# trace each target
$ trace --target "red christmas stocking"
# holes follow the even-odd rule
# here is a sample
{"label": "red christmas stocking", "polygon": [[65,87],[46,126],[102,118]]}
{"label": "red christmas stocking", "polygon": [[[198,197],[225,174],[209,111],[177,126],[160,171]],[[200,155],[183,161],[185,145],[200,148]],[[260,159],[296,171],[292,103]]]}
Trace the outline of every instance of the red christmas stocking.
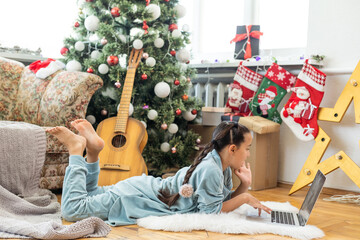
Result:
{"label": "red christmas stocking", "polygon": [[295,87],[291,89],[293,92],[287,103],[284,106],[280,115],[284,122],[288,125],[295,135],[298,138],[303,141],[309,141],[315,139],[318,134],[317,113],[324,94],[324,90],[326,75],[322,72],[309,64],[307,59],[306,60],[296,82]]}
{"label": "red christmas stocking", "polygon": [[246,67],[240,61],[237,71],[235,75],[233,84],[231,85],[231,89],[228,100],[226,106],[232,108],[236,115],[245,116],[251,116],[252,114],[250,110],[249,105],[259,86],[263,78],[263,76],[257,73]]}

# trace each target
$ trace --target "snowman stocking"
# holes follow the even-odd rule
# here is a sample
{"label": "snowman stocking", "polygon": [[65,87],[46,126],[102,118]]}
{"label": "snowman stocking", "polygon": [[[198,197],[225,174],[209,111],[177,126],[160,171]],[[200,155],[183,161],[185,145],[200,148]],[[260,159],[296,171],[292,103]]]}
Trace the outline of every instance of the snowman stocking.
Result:
{"label": "snowman stocking", "polygon": [[249,106],[249,104],[256,92],[263,78],[263,76],[257,73],[246,67],[240,61],[240,64],[235,75],[233,84],[231,86],[231,90],[229,94],[229,98],[226,105],[227,107],[231,107],[236,114],[242,116],[250,116],[251,112]]}
{"label": "snowman stocking", "polygon": [[323,97],[326,75],[322,72],[309,64],[307,59],[306,60],[296,82],[295,86],[292,90],[293,92],[287,103],[285,105],[281,112],[281,117],[284,121],[298,138],[303,141],[309,141],[315,139],[318,134],[317,114],[319,106]]}
{"label": "snowman stocking", "polygon": [[253,114],[254,115],[261,116],[268,119],[281,124],[282,121],[279,113],[277,110],[278,105],[286,94],[288,89],[295,83],[296,77],[274,62],[267,71],[258,91],[254,97],[250,104],[250,108]]}

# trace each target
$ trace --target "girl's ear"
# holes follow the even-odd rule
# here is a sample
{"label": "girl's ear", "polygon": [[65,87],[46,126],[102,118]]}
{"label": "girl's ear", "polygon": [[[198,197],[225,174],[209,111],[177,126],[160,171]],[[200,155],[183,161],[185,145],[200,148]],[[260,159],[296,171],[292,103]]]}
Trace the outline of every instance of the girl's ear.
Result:
{"label": "girl's ear", "polygon": [[229,146],[229,150],[231,154],[232,153],[235,152],[236,148],[236,145],[232,144]]}

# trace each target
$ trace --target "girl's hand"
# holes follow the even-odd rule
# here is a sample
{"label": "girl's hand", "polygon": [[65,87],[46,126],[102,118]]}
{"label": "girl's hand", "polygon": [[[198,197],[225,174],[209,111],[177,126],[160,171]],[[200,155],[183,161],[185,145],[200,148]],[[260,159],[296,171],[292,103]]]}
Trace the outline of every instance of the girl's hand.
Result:
{"label": "girl's hand", "polygon": [[261,215],[261,211],[263,210],[269,214],[270,214],[272,210],[264,205],[261,204],[259,200],[252,196],[251,194],[247,193],[246,192],[247,196],[248,200],[247,199],[247,204],[248,204],[254,208],[259,210],[258,211],[259,216]]}
{"label": "girl's hand", "polygon": [[247,163],[247,167],[245,164],[245,161],[240,168],[235,170],[234,172],[237,177],[241,180],[241,184],[245,184],[247,187],[251,185],[252,178],[250,166],[250,163]]}

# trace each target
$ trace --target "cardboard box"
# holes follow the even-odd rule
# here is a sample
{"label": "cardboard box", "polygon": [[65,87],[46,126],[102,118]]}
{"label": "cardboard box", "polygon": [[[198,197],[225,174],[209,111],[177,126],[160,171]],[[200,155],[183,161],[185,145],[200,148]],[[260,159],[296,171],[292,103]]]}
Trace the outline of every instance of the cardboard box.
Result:
{"label": "cardboard box", "polygon": [[[242,117],[239,119],[239,123],[249,128],[252,132],[253,139],[250,151],[250,158],[246,161],[250,162],[250,165],[252,173],[252,179],[251,190],[259,190],[277,187],[278,161],[280,128],[280,124],[271,121],[258,116],[252,116],[250,117]],[[237,176],[233,174],[233,184],[235,189],[241,183]]]}
{"label": "cardboard box", "polygon": [[221,116],[225,114],[223,113],[230,113],[232,112],[231,108],[222,107],[224,108],[216,107],[203,107],[202,110],[202,125],[209,126],[216,126],[220,124],[221,122]]}

